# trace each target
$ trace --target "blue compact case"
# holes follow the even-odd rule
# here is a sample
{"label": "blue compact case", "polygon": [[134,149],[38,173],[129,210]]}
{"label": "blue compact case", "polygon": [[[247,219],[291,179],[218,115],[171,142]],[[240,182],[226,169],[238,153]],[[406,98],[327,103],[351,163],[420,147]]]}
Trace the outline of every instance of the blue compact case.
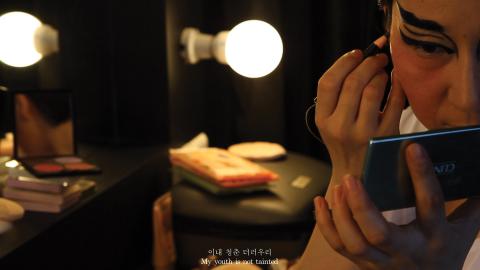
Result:
{"label": "blue compact case", "polygon": [[410,176],[405,159],[405,147],[413,142],[421,144],[427,152],[433,164],[434,170],[439,180],[446,201],[476,196],[480,196],[480,125],[460,128],[453,128],[394,136],[373,138],[369,144],[365,160],[362,177],[364,185],[370,197],[380,211],[399,209],[415,206],[415,196]]}

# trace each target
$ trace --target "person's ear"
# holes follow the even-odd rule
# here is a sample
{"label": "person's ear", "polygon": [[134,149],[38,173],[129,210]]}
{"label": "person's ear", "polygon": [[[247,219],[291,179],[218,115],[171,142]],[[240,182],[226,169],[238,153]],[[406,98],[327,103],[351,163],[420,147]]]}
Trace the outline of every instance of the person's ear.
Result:
{"label": "person's ear", "polygon": [[33,119],[35,115],[35,110],[32,103],[25,94],[16,94],[15,97],[15,112],[18,120],[23,121],[29,121]]}

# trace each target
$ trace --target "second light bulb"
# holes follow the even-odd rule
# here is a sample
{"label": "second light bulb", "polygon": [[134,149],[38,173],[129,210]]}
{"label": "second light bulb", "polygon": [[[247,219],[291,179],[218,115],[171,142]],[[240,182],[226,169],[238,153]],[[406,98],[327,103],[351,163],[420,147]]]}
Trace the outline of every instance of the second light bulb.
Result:
{"label": "second light bulb", "polygon": [[218,62],[229,65],[234,71],[243,76],[251,78],[257,78],[265,76],[271,73],[279,64],[282,58],[283,52],[283,45],[281,37],[274,27],[264,21],[254,20],[250,20],[241,23],[236,26],[230,31],[224,31],[219,33],[215,36],[201,33],[196,28],[188,28],[184,29],[181,39],[181,43],[185,48],[183,53],[184,57],[189,63],[193,64],[203,59],[215,58]]}

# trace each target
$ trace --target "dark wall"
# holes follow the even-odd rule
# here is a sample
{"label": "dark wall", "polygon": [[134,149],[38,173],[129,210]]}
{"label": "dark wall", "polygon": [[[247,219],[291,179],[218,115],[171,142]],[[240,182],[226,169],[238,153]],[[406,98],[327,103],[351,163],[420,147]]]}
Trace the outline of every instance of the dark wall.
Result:
{"label": "dark wall", "polygon": [[226,1],[212,0],[198,1],[167,1],[167,40],[169,76],[170,113],[171,117],[170,130],[173,141],[179,143],[189,139],[197,133],[203,131],[207,132],[213,145],[226,146],[235,142],[249,140],[266,140],[284,143],[285,139],[284,106],[285,108],[283,80],[282,76],[283,64],[274,72],[266,77],[254,80],[241,77],[227,66],[219,64],[213,61],[205,61],[192,66],[184,63],[179,54],[179,38],[182,29],[190,26],[199,28],[203,32],[213,34],[230,29],[240,22],[250,19],[262,19],[269,22],[277,29],[281,27],[281,2],[276,0],[260,1],[256,0],[246,1]]}
{"label": "dark wall", "polygon": [[[325,147],[314,139],[306,130],[304,116],[306,108],[311,105],[316,94],[316,83],[320,76],[334,61],[340,55],[354,48],[365,48],[381,30],[380,23],[381,15],[378,11],[374,0],[368,1],[331,0],[327,1],[303,0],[297,1],[287,0],[215,1],[167,0],[167,40],[169,76],[170,113],[171,117],[170,132],[172,139],[179,142],[184,141],[201,131],[206,131],[214,145],[225,146],[236,142],[250,140],[268,140],[282,143],[289,149],[326,159],[329,159]],[[211,61],[200,63],[194,66],[184,64],[178,53],[178,41],[181,29],[188,26],[194,26],[206,33],[214,34],[222,30],[229,29],[241,21],[252,18],[265,20],[278,29],[284,41],[284,55],[280,66],[271,74],[264,78],[252,80],[241,77],[228,68]]]}
{"label": "dark wall", "polygon": [[[63,58],[62,75],[67,86],[75,89],[78,94],[79,114],[86,116],[78,122],[81,129],[80,137],[90,141],[125,144],[140,144],[166,142],[168,138],[166,80],[167,71],[165,61],[165,13],[163,1],[146,0],[142,1],[76,1],[76,7],[69,1],[58,1],[58,5],[62,6],[58,11],[62,13],[62,28],[58,29],[63,33],[62,54]],[[69,14],[65,14],[65,10],[70,10]]]}
{"label": "dark wall", "polygon": [[[5,0],[0,3],[0,12],[17,9],[33,13],[60,30],[61,50],[59,54],[48,57],[32,67],[24,69],[12,69],[0,64],[0,81],[14,87],[24,88],[47,87],[71,87],[77,95],[80,136],[81,140],[105,143],[130,144],[149,144],[168,141],[178,145],[202,131],[208,132],[212,145],[224,147],[236,142],[252,140],[267,140],[284,144],[288,149],[327,159],[326,151],[323,145],[315,141],[305,129],[304,113],[315,97],[317,80],[338,56],[352,49],[365,47],[381,32],[380,21],[381,13],[376,9],[376,0],[362,1],[336,0],[321,1],[313,0],[247,0],[239,1],[217,0],[115,1]],[[228,67],[212,61],[204,61],[196,65],[186,65],[179,55],[179,39],[181,30],[188,26],[197,27],[204,32],[213,34],[226,30],[247,19],[262,19],[276,27],[284,40],[284,56],[280,65],[272,74],[260,79],[243,78]]]}
{"label": "dark wall", "polygon": [[106,144],[153,144],[168,142],[168,105],[166,84],[165,16],[164,1],[135,1],[70,1],[52,0],[6,1],[0,3],[0,13],[16,9],[27,11],[39,17],[44,23],[48,23],[58,29],[60,36],[60,53],[45,58],[39,63],[27,69],[15,69],[4,66],[0,66],[0,80],[12,88],[55,88],[59,87],[72,89],[75,93],[78,124],[78,138],[83,141]]}

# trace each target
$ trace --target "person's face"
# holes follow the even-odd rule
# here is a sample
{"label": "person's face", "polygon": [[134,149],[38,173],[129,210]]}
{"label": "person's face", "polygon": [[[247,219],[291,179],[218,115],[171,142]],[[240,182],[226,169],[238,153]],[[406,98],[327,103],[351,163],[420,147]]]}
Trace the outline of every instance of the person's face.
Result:
{"label": "person's face", "polygon": [[480,0],[397,0],[393,1],[390,43],[392,59],[394,66],[394,76],[400,81],[411,106],[419,120],[429,129],[480,124]]}

